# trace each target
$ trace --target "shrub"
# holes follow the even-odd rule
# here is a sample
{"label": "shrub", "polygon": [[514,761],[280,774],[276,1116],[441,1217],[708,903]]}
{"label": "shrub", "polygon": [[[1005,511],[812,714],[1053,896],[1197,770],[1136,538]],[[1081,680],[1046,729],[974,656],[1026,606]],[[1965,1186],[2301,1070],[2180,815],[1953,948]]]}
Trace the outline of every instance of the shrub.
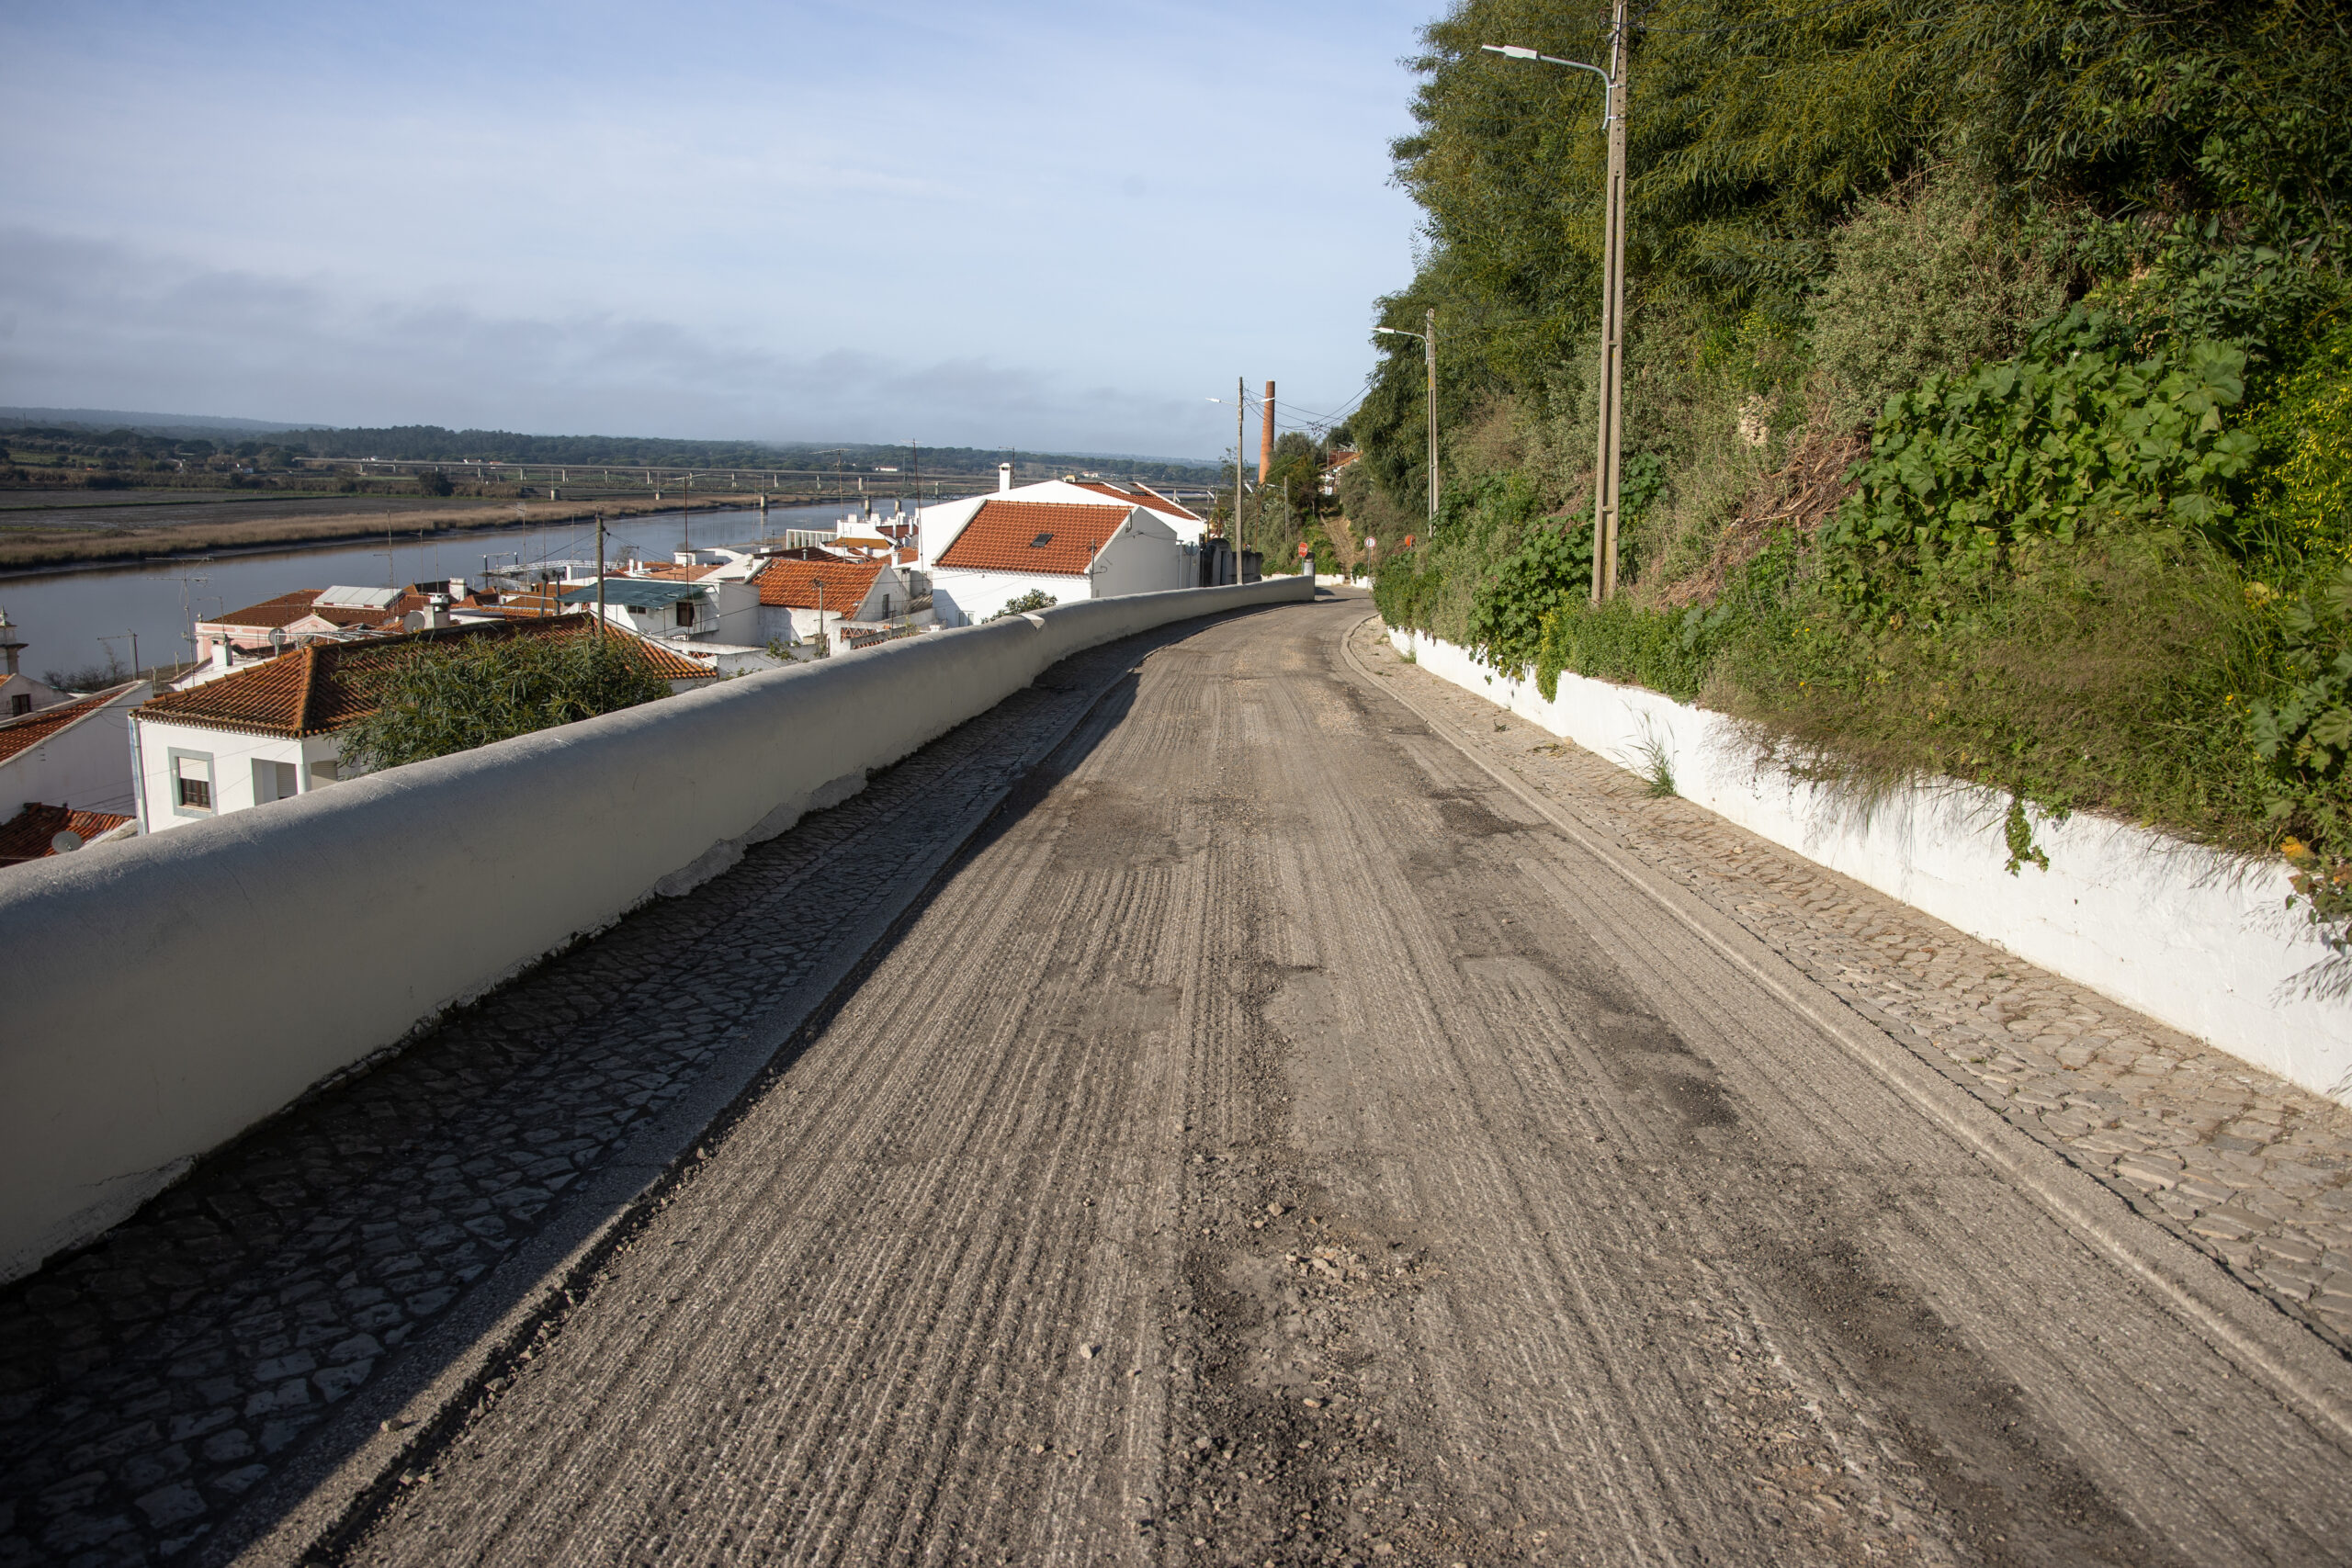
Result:
{"label": "shrub", "polygon": [[446,755],[666,696],[670,688],[632,637],[582,632],[556,635],[475,636],[432,644],[386,671],[375,711],[343,731],[342,759],[351,769],[375,770]]}
{"label": "shrub", "polygon": [[2076,309],[2038,333],[2026,355],[1955,380],[1932,375],[1918,389],[1892,399],[1857,475],[1861,487],[1823,535],[1823,548],[1847,593],[1900,604],[1911,584],[1978,581],[2020,561],[2020,548],[2043,540],[2067,545],[2100,533],[2188,526],[2225,537],[2236,511],[2226,482],[2245,472],[2260,445],[2251,434],[2224,428],[2222,412],[2243,400],[2245,355],[2234,347],[2200,340],[2181,353],[2133,360],[2123,346],[2120,321]]}
{"label": "shrub", "polygon": [[1835,424],[1870,423],[1891,398],[1932,376],[1962,377],[1979,360],[2013,355],[2023,325],[2051,315],[2065,303],[2061,248],[2047,225],[2024,229],[2000,218],[1990,192],[1964,178],[1946,174],[1913,192],[1867,202],[1829,238],[1830,268],[1812,299],[1814,365]]}
{"label": "shrub", "polygon": [[1047,609],[1058,604],[1057,598],[1040,590],[1033,590],[1011,601],[998,611],[986,618],[981,624],[987,624]]}

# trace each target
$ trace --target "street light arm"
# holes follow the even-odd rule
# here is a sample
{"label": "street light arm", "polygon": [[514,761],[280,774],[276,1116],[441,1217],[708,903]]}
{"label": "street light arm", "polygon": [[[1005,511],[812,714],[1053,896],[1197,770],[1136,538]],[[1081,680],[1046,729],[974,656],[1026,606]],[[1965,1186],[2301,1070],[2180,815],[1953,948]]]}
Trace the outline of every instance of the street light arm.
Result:
{"label": "street light arm", "polygon": [[1614,81],[1610,72],[1595,65],[1542,54],[1531,49],[1521,46],[1485,44],[1480,49],[1510,58],[1541,62],[1584,71],[1600,76],[1604,88],[1604,113],[1601,126],[1605,130],[1614,115]]}

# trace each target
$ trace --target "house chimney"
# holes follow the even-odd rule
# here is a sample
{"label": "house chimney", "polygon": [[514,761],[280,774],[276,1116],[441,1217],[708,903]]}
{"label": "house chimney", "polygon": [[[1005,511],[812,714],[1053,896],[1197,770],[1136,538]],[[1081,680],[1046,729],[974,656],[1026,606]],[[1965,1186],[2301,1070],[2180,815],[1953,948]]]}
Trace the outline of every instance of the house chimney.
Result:
{"label": "house chimney", "polygon": [[1012,464],[1009,463],[1000,463],[998,469],[999,485],[998,489],[1001,493],[1012,490],[1013,474]]}
{"label": "house chimney", "polygon": [[1270,380],[1265,383],[1260,471],[1261,485],[1265,483],[1270,470],[1275,437],[1275,381]]}
{"label": "house chimney", "polygon": [[19,671],[20,654],[27,645],[17,634],[17,627],[8,621],[4,608],[0,608],[0,656],[5,656],[5,676],[16,676]]}

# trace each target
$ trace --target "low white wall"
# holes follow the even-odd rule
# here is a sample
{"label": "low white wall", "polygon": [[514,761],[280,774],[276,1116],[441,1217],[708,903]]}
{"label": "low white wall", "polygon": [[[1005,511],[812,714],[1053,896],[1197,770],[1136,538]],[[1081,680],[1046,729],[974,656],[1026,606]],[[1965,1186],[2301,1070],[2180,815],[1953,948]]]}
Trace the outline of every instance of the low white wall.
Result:
{"label": "low white wall", "polygon": [[110,1226],[209,1151],[288,1103],[309,1087],[406,1036],[414,1027],[660,892],[680,892],[740,860],[743,849],[863,786],[865,776],[996,704],[1070,652],[1192,616],[1311,596],[1297,581],[1100,600],[766,673],[108,847],[20,867],[0,884],[0,950],[7,963],[6,1032],[0,1033],[0,1280]]}
{"label": "low white wall", "polygon": [[1555,701],[1545,702],[1534,682],[1498,676],[1462,649],[1423,635],[1391,631],[1392,643],[1430,671],[1625,767],[1646,772],[1646,749],[1655,744],[1670,766],[1678,794],[1781,845],[2316,1092],[2352,1105],[2352,999],[2315,994],[2311,981],[2330,954],[2287,900],[2290,889],[2283,864],[2245,863],[2113,820],[2079,815],[2057,823],[2028,808],[2049,868],[2005,872],[2007,797],[1961,784],[1910,788],[1865,808],[1834,792],[1756,768],[1754,752],[1727,718],[1645,690],[1562,673]]}

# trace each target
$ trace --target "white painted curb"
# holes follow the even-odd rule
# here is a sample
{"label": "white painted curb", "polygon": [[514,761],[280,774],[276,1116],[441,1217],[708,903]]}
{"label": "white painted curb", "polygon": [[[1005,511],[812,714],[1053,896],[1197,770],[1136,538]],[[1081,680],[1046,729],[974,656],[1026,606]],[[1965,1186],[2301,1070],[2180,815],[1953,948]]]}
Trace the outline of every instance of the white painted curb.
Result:
{"label": "white painted curb", "polygon": [[1099,599],[761,674],[87,852],[29,863],[0,877],[0,953],[7,967],[0,1024],[0,1280],[29,1271],[50,1254],[98,1235],[220,1145],[318,1084],[657,894],[684,892],[813,810],[864,788],[865,776],[1000,702],[1068,654],[1194,615],[1311,598],[1312,581],[1293,576],[1250,585]]}
{"label": "white painted curb", "polygon": [[2007,797],[1962,783],[1912,787],[1864,807],[1825,788],[1759,769],[1731,719],[1647,691],[1562,672],[1555,700],[1545,702],[1533,681],[1501,677],[1459,648],[1419,633],[1390,631],[1391,644],[1430,672],[1634,772],[1645,772],[1652,747],[1670,766],[1678,794],[1768,840],[2303,1087],[2352,1106],[2352,999],[2315,993],[2311,981],[2330,954],[2286,901],[2291,889],[2283,864],[2246,863],[2120,822],[2082,815],[2057,823],[2029,811],[2050,869],[2024,866],[2014,877],[2004,871]]}

